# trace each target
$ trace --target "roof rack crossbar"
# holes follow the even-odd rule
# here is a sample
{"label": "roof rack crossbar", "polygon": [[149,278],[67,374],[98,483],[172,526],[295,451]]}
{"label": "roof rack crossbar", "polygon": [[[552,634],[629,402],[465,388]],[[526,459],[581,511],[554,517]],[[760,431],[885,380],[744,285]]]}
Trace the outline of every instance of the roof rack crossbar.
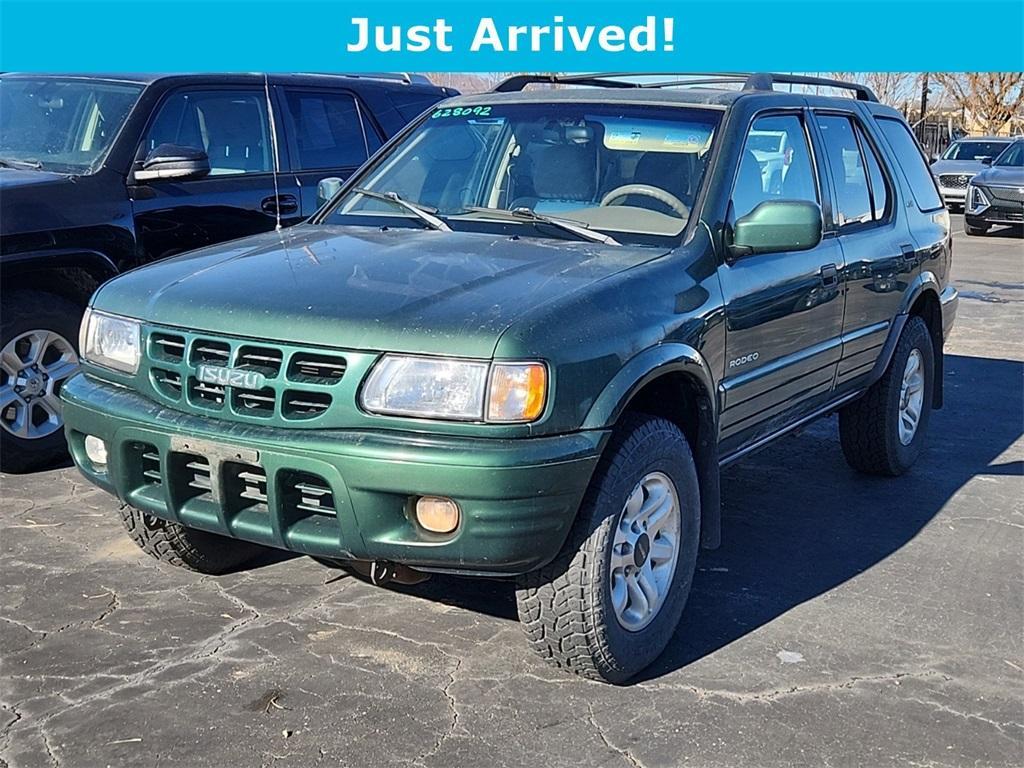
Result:
{"label": "roof rack crossbar", "polygon": [[855,93],[857,100],[877,102],[877,97],[870,88],[862,84],[827,78],[790,74],[770,73],[756,73],[749,76],[744,86],[744,90],[773,90],[774,83],[822,86],[851,91]]}
{"label": "roof rack crossbar", "polygon": [[[735,83],[742,83],[745,91],[772,91],[776,83],[820,86],[852,91],[858,100],[877,102],[877,96],[865,85],[827,78],[781,73],[741,73],[713,72],[671,73],[665,72],[647,73],[607,72],[581,75],[535,74],[516,75],[508,78],[494,87],[494,92],[514,92],[521,91],[531,84],[556,84],[619,88],[638,88],[653,89],[692,85],[705,85]],[[672,76],[674,80],[645,83],[622,81],[614,78],[633,77],[650,77],[654,76]]]}

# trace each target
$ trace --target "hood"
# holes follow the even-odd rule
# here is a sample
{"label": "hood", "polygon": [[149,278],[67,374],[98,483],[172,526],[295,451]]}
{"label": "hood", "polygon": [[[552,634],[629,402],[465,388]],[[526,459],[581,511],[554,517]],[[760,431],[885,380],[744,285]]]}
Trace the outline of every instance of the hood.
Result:
{"label": "hood", "polygon": [[103,286],[94,299],[95,308],[160,324],[222,334],[342,348],[490,357],[503,330],[537,307],[570,294],[608,276],[663,255],[667,249],[606,246],[592,243],[461,232],[303,225],[280,232],[264,234],[196,251],[126,273]]}
{"label": "hood", "polygon": [[1020,167],[1006,166],[992,166],[975,176],[972,182],[977,184],[984,185],[1024,187],[1024,168]]}
{"label": "hood", "polygon": [[48,171],[0,167],[0,190],[6,192],[12,189],[50,183],[61,183],[69,181],[68,175]]}
{"label": "hood", "polygon": [[941,160],[941,159],[931,164],[930,168],[933,175],[956,173],[979,173],[988,167],[979,161],[971,160]]}

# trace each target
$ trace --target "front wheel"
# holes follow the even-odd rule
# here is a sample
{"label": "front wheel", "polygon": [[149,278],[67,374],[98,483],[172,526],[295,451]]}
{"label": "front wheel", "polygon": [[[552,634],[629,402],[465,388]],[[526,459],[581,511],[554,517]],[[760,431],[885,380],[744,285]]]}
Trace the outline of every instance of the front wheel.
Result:
{"label": "front wheel", "polygon": [[922,451],[931,411],[934,370],[934,351],[930,334],[922,318],[915,316],[909,319],[902,332],[888,367],[879,380],[859,399],[839,411],[839,428],[842,449],[847,462],[862,473],[890,476],[902,475],[911,467]]}
{"label": "front wheel", "polygon": [[204,574],[219,575],[235,569],[267,550],[259,545],[190,528],[146,514],[126,504],[120,511],[121,520],[130,538],[148,555],[167,564]]}
{"label": "front wheel", "polygon": [[700,515],[699,489],[693,456],[686,439],[677,426],[662,418],[629,414],[618,427],[592,479],[575,524],[560,554],[551,564],[520,578],[517,591],[518,613],[530,644],[546,661],[585,677],[615,683],[622,683],[646,668],[662,653],[675,632],[691,586],[698,550]]}
{"label": "front wheel", "polygon": [[59,393],[64,382],[78,370],[77,340],[82,308],[60,295],[32,290],[15,290],[4,301],[2,323],[0,327],[0,469],[6,472],[23,472],[47,465],[67,455],[67,447],[63,430],[62,408]]}

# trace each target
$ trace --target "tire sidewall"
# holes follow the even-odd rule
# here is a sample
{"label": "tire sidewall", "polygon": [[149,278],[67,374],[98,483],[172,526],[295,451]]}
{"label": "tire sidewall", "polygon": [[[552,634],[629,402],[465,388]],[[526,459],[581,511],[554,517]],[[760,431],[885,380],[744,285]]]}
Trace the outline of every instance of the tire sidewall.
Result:
{"label": "tire sidewall", "polygon": [[[926,326],[920,318],[914,316],[908,324],[898,345],[890,369],[893,379],[889,388],[889,397],[886,406],[886,437],[890,445],[891,455],[895,457],[900,468],[904,470],[914,464],[923,449],[931,414],[934,382],[934,349]],[[924,370],[924,388],[921,414],[914,436],[909,444],[904,445],[899,437],[899,410],[903,375],[908,358],[915,348],[921,353]]]}
{"label": "tire sidewall", "polygon": [[[678,625],[692,582],[699,544],[699,488],[691,452],[683,435],[671,424],[658,420],[659,430],[644,435],[643,439],[632,445],[628,439],[623,443],[629,448],[616,457],[615,470],[602,477],[593,511],[597,524],[588,544],[597,565],[593,573],[594,582],[590,594],[592,613],[596,618],[596,629],[602,640],[600,647],[610,650],[612,658],[606,660],[605,678],[613,682],[619,682],[629,678],[653,662],[669,642]],[[639,481],[650,472],[660,472],[668,476],[675,486],[680,505],[680,544],[670,592],[655,618],[640,631],[629,631],[620,625],[611,602],[610,584],[611,556],[615,533],[627,499]]]}

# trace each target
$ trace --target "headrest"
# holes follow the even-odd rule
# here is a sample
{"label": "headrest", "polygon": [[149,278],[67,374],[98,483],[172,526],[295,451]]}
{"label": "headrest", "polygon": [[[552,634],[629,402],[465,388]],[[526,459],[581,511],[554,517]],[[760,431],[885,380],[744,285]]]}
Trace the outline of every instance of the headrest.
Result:
{"label": "headrest", "polygon": [[588,144],[560,144],[546,147],[538,153],[534,166],[534,189],[538,197],[547,199],[566,200],[593,200],[596,189],[596,160],[592,145]]}

